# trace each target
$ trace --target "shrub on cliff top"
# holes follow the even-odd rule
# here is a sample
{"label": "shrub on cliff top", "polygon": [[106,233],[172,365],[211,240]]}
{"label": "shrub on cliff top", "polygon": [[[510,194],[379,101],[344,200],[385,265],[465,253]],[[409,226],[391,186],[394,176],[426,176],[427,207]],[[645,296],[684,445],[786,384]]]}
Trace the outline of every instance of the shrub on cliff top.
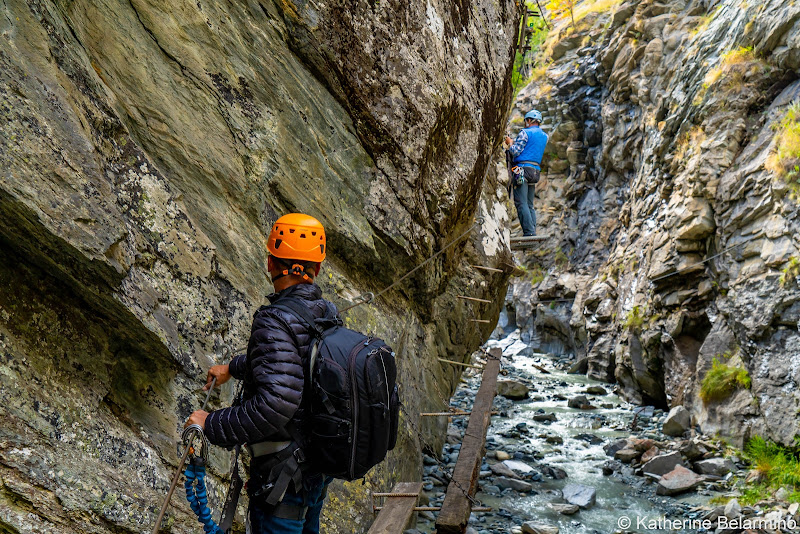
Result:
{"label": "shrub on cliff top", "polygon": [[776,127],[777,132],[774,139],[775,143],[775,150],[768,159],[766,163],[766,168],[786,181],[789,185],[795,198],[800,197],[800,101],[795,101],[789,105],[785,114]]}
{"label": "shrub on cliff top", "polygon": [[700,396],[703,401],[707,403],[713,401],[722,400],[728,397],[737,389],[749,389],[751,386],[751,379],[746,369],[742,367],[732,366],[722,362],[717,357],[712,360],[712,368],[703,379],[701,385]]}

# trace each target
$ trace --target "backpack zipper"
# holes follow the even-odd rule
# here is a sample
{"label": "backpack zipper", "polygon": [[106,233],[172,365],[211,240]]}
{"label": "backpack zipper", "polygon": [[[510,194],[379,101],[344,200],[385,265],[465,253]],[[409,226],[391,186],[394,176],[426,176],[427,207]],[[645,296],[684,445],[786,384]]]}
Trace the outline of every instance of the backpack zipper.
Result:
{"label": "backpack zipper", "polygon": [[366,341],[358,343],[351,352],[348,359],[348,363],[351,385],[351,393],[353,416],[354,422],[352,430],[351,445],[351,456],[348,468],[348,474],[351,479],[355,477],[356,440],[358,433],[359,421],[358,408],[357,378],[355,375],[355,360],[362,347],[367,347],[372,343],[373,339],[370,335]]}

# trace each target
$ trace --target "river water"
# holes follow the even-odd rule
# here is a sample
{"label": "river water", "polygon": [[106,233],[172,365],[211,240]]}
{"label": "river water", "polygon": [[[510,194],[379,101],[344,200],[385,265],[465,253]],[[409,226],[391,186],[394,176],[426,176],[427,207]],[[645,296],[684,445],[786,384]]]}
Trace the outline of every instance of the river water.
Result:
{"label": "river water", "polygon": [[[515,356],[512,361],[504,356],[500,380],[511,379],[526,383],[531,389],[528,400],[513,402],[497,396],[494,407],[500,413],[492,417],[487,437],[487,452],[476,498],[494,510],[490,513],[473,514],[469,526],[480,534],[509,533],[524,522],[531,521],[557,527],[564,534],[630,532],[699,532],[695,529],[659,530],[636,528],[637,521],[651,521],[659,519],[682,520],[699,514],[694,507],[708,502],[710,496],[695,493],[679,498],[655,496],[655,485],[633,474],[633,469],[627,466],[610,476],[603,476],[603,465],[610,460],[603,449],[604,445],[632,435],[631,424],[634,418],[634,408],[612,393],[612,386],[593,381],[582,375],[571,375],[561,370],[557,359],[540,356]],[[500,491],[495,484],[495,475],[487,472],[497,450],[503,450],[534,469],[525,481],[532,483],[534,490],[526,494],[511,490]],[[578,483],[596,488],[596,504],[571,516],[562,515],[548,507],[548,503],[564,502],[560,492],[566,485]],[[439,506],[444,498],[441,470],[452,471],[457,457],[459,444],[445,445],[440,464],[427,466],[425,489],[432,505]],[[480,384],[480,373],[466,373],[451,403],[452,408],[469,409]],[[657,430],[659,419],[665,416],[660,410],[638,416],[636,437],[665,438]],[[567,407],[567,399],[584,394],[596,409],[584,410]],[[416,525],[419,532],[434,532],[433,514],[424,514]],[[568,476],[558,481],[544,475],[548,466],[563,469]],[[536,422],[532,416],[542,412],[555,414],[557,420],[550,422]],[[449,433],[463,432],[467,422],[454,417]],[[587,386],[601,386],[609,392],[604,395],[586,393]],[[542,373],[534,364],[547,369],[549,374]]]}

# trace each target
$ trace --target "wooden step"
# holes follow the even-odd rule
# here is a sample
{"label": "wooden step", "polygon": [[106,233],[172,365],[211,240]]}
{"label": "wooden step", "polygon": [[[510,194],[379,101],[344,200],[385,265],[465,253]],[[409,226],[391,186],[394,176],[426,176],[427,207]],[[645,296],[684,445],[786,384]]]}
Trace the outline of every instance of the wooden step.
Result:
{"label": "wooden step", "polygon": [[461,534],[465,531],[472,509],[472,504],[464,492],[468,492],[470,497],[474,496],[477,488],[477,482],[484,451],[485,440],[490,420],[491,410],[497,387],[497,378],[500,368],[500,358],[503,352],[498,348],[494,348],[489,351],[492,358],[488,358],[483,372],[481,384],[477,392],[467,427],[451,481],[447,488],[446,495],[436,522],[436,531],[440,534]]}
{"label": "wooden step", "polygon": [[547,236],[536,235],[538,236],[525,236],[511,237],[510,239],[511,243],[529,242],[542,241],[546,240]]}
{"label": "wooden step", "polygon": [[417,505],[422,486],[422,482],[399,482],[393,488],[391,493],[398,496],[386,497],[386,504],[380,508],[380,512],[370,528],[367,534],[401,534],[406,528]]}

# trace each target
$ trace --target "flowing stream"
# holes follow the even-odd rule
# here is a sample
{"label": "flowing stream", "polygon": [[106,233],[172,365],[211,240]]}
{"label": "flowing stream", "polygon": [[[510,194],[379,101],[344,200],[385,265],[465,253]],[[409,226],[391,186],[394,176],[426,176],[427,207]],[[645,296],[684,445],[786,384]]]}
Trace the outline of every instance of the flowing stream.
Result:
{"label": "flowing stream", "polygon": [[[631,425],[634,419],[634,407],[626,403],[610,391],[612,386],[591,380],[582,375],[566,374],[555,358],[538,355],[503,358],[500,380],[514,380],[528,384],[530,391],[528,400],[513,401],[497,396],[494,409],[500,413],[493,416],[489,428],[477,499],[494,510],[490,513],[473,514],[469,526],[480,534],[516,532],[522,523],[530,521],[558,528],[562,534],[631,532],[698,532],[694,529],[665,530],[636,528],[638,518],[653,520],[666,517],[681,520],[699,515],[694,507],[708,502],[709,496],[692,492],[679,498],[655,496],[654,486],[628,466],[610,476],[603,475],[603,465],[611,459],[604,451],[604,445],[632,435]],[[489,472],[498,450],[533,468],[523,479],[533,485],[530,492],[498,488],[496,474]],[[458,442],[445,445],[441,462],[435,465],[431,458],[426,458],[426,494],[433,506],[440,506],[445,494],[441,470],[452,471],[460,448]],[[547,503],[564,503],[560,492],[566,485],[578,483],[595,488],[597,503],[572,515],[564,515],[548,507]],[[469,409],[480,384],[480,372],[469,372],[450,403],[453,408]],[[657,422],[665,415],[659,410],[651,410],[637,416],[638,436],[664,439],[657,431]],[[434,514],[422,514],[417,524],[417,530],[427,533],[435,531]],[[567,407],[567,400],[583,394],[595,408],[587,410]],[[454,418],[448,434],[462,434],[467,423],[466,418]],[[607,390],[608,394],[587,394],[588,386],[599,386]],[[534,421],[534,415],[555,414],[556,421]],[[550,468],[559,468],[566,472],[567,478],[554,479]],[[630,519],[631,527],[626,528],[624,517]],[[548,370],[548,375],[537,369],[537,365]]]}

